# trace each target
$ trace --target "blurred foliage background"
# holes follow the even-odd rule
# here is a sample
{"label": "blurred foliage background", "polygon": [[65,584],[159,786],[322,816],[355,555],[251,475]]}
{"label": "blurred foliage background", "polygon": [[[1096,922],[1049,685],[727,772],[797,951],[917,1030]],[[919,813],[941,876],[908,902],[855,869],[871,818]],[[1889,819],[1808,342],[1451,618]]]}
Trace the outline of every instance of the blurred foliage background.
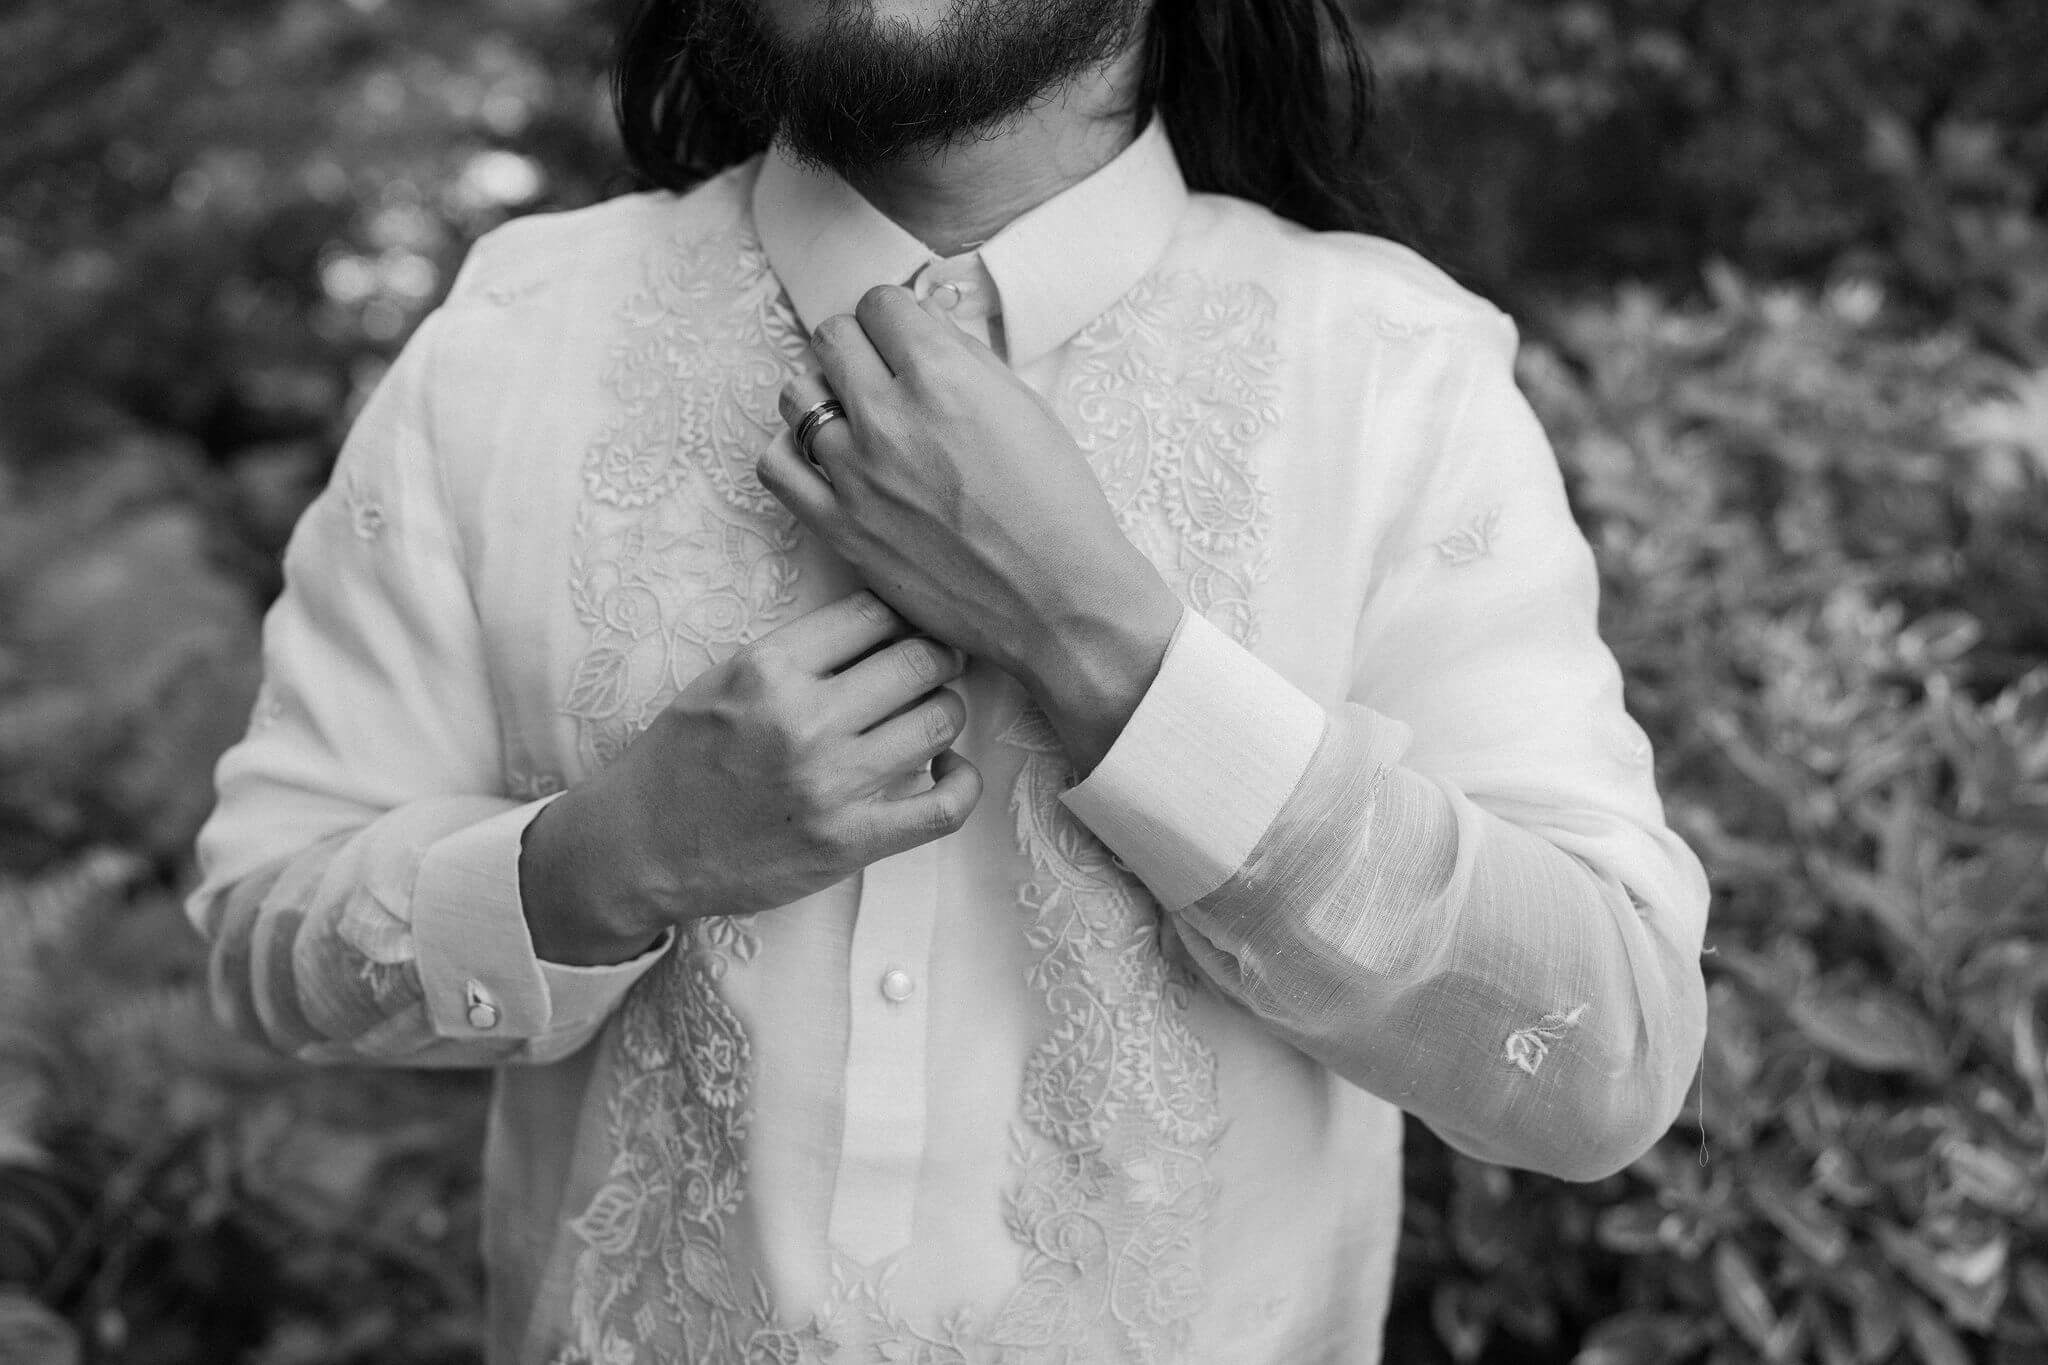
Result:
{"label": "blurred foliage background", "polygon": [[[1357,0],[1393,114],[1389,142],[1425,213],[1427,250],[1525,321],[1524,382],[1548,423],[1606,579],[1605,623],[1653,740],[1671,813],[1714,875],[1710,1044],[1693,1105],[1661,1147],[1620,1177],[1582,1188],[1468,1162],[1412,1128],[1408,1209],[1388,1358],[1410,1362],[2025,1362],[2048,1358],[2048,362],[2048,11],[2038,0]],[[253,690],[256,617],[277,587],[276,556],[364,395],[478,233],[513,214],[582,204],[625,188],[603,97],[609,0],[20,0],[0,10],[0,1362],[473,1362],[478,1358],[474,1183],[482,1078],[295,1069],[214,1029],[202,1000],[203,957],[177,909],[215,755],[241,731]]]}

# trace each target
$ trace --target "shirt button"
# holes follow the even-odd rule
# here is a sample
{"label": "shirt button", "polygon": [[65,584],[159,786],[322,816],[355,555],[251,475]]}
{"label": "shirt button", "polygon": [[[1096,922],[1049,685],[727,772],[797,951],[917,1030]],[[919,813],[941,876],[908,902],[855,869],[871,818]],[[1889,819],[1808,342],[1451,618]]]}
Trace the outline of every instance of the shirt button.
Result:
{"label": "shirt button", "polygon": [[901,969],[890,969],[881,978],[880,987],[882,994],[890,1001],[900,1003],[906,1000],[915,992],[915,982],[909,973]]}
{"label": "shirt button", "polygon": [[479,1030],[489,1030],[496,1026],[500,1018],[500,1010],[488,989],[479,981],[472,979],[466,983],[467,1020],[472,1027]]}

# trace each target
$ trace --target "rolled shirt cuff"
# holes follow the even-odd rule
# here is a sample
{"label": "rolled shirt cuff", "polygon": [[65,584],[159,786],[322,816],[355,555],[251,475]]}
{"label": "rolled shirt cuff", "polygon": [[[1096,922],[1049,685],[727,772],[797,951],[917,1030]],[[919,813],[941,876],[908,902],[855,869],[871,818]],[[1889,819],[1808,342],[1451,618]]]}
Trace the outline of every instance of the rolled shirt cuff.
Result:
{"label": "rolled shirt cuff", "polygon": [[666,933],[641,955],[621,964],[584,967],[544,962],[535,953],[519,893],[518,861],[525,829],[553,796],[505,811],[434,842],[422,860],[413,895],[413,937],[429,1016],[437,1036],[455,1039],[531,1039],[589,1023],[614,1009],[627,991],[669,948],[673,933]]}
{"label": "rolled shirt cuff", "polygon": [[1063,803],[1173,912],[1222,887],[1243,865],[1298,785],[1321,741],[1327,717],[1320,705],[1198,613],[1186,611],[1156,677],[1112,747],[1088,778],[1062,795]]}

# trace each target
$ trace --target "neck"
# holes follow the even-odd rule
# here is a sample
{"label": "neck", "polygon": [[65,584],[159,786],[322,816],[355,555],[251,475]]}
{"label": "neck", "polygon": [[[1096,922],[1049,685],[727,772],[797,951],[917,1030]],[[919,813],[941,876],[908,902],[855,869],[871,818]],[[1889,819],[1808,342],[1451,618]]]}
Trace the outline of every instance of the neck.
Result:
{"label": "neck", "polygon": [[1106,65],[1084,72],[998,131],[941,149],[847,172],[846,178],[868,201],[942,257],[977,248],[1013,220],[1094,173],[1130,145],[1139,131],[1131,114],[1143,45],[1136,43]]}

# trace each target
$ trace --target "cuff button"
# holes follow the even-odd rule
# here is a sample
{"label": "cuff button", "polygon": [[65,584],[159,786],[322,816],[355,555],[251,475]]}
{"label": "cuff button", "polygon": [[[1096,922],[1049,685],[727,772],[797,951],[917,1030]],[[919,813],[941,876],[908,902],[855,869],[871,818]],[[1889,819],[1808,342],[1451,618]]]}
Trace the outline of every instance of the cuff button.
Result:
{"label": "cuff button", "polygon": [[496,1027],[500,1018],[500,1010],[487,988],[479,981],[472,979],[466,983],[467,1020],[472,1027],[479,1030],[488,1030]]}

